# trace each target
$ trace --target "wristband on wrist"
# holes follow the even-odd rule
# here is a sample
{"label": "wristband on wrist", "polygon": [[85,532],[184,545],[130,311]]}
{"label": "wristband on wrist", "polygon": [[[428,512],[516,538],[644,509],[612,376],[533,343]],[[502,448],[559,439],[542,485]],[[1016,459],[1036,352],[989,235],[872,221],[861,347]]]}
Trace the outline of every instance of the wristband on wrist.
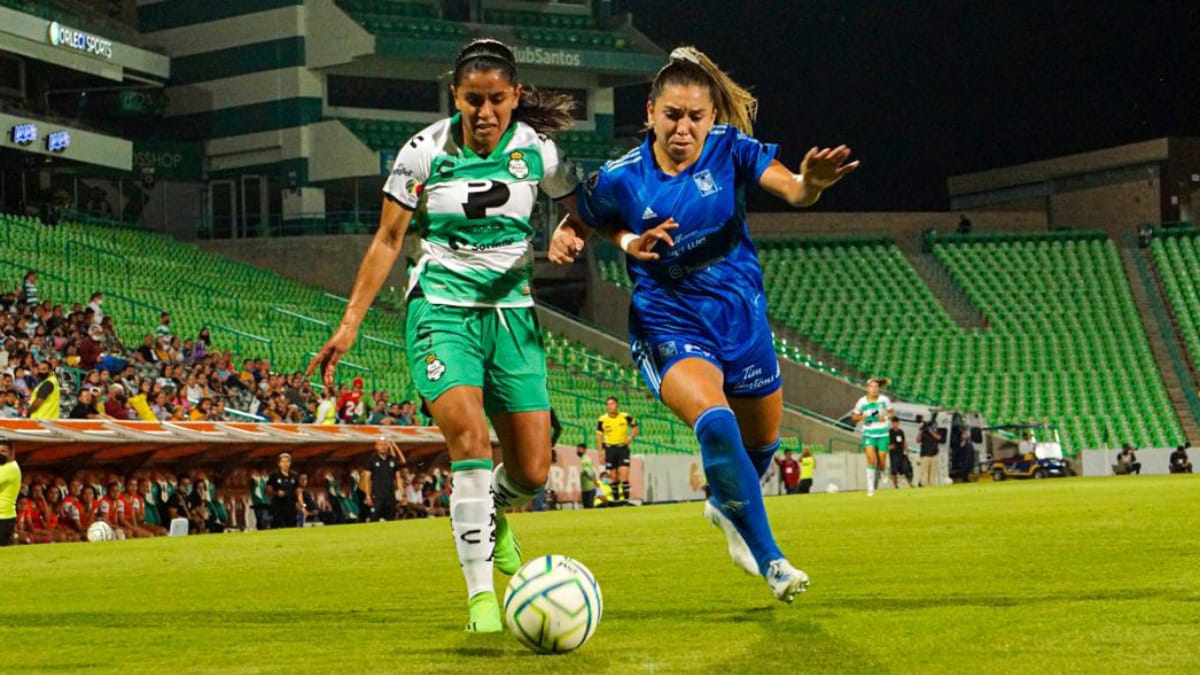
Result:
{"label": "wristband on wrist", "polygon": [[623,252],[628,253],[628,249],[630,244],[638,239],[638,235],[631,232],[628,232],[620,237],[619,241],[619,245]]}

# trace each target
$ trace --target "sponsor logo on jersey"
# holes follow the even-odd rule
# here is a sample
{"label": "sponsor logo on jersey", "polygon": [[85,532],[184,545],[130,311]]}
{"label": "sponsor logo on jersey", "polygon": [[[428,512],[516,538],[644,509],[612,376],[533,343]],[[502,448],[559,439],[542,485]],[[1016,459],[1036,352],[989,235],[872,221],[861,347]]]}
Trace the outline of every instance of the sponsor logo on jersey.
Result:
{"label": "sponsor logo on jersey", "polygon": [[644,211],[642,215],[642,220],[650,220],[658,218],[658,216],[653,210],[650,206],[647,206]]}
{"label": "sponsor logo on jersey", "polygon": [[702,196],[706,197],[716,193],[720,190],[720,186],[716,182],[709,170],[704,170],[694,175],[694,180]]}
{"label": "sponsor logo on jersey", "polygon": [[513,176],[519,180],[527,178],[530,172],[528,164],[524,158],[524,154],[518,151],[513,151],[510,155],[507,167],[508,172]]}
{"label": "sponsor logo on jersey", "polygon": [[446,372],[446,368],[443,362],[439,360],[435,354],[431,354],[426,357],[426,376],[429,381],[434,382],[439,381]]}

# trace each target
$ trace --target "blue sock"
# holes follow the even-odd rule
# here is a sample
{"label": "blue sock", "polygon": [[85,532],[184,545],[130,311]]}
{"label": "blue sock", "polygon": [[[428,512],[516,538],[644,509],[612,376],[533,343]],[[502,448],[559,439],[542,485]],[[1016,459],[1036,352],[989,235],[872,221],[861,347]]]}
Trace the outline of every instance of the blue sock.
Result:
{"label": "blue sock", "polygon": [[713,502],[732,523],[748,545],[762,573],[766,572],[769,562],[783,557],[774,539],[766,517],[761,490],[754,466],[744,448],[735,416],[728,407],[718,406],[704,411],[695,422],[694,431],[701,444],[702,460]]}
{"label": "blue sock", "polygon": [[760,480],[768,471],[773,463],[774,457],[781,445],[781,439],[777,439],[772,443],[760,448],[748,450],[748,454]]}

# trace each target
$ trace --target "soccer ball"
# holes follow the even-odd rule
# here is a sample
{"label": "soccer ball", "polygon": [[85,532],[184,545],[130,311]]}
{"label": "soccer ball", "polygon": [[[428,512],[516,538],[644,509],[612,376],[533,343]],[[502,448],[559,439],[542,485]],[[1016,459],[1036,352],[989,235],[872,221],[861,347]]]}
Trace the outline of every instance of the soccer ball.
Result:
{"label": "soccer ball", "polygon": [[594,633],[602,615],[603,601],[599,586],[591,572],[579,561],[560,555],[547,555],[532,560],[521,567],[511,579],[505,595],[503,607],[508,628],[522,644],[535,652],[545,654],[570,652],[582,646]]}
{"label": "soccer ball", "polygon": [[835,494],[839,492],[839,488],[836,483],[830,482],[827,486],[826,490],[828,494]]}
{"label": "soccer ball", "polygon": [[87,540],[90,542],[97,542],[112,541],[116,539],[115,531],[105,521],[98,521],[91,524],[87,531]]}

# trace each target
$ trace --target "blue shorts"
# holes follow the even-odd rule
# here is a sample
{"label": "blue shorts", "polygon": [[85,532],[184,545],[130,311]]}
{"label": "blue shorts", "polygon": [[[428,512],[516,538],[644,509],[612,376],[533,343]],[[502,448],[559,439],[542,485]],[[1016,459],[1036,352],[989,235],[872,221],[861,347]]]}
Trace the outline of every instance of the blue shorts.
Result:
{"label": "blue shorts", "polygon": [[661,399],[662,378],[675,363],[686,358],[701,358],[713,364],[725,374],[724,391],[730,397],[762,398],[780,389],[782,384],[778,360],[774,347],[770,327],[764,322],[750,339],[741,344],[741,348],[723,353],[716,340],[697,331],[693,332],[653,333],[641,334],[631,331],[630,342],[633,359],[647,384],[657,397]]}

